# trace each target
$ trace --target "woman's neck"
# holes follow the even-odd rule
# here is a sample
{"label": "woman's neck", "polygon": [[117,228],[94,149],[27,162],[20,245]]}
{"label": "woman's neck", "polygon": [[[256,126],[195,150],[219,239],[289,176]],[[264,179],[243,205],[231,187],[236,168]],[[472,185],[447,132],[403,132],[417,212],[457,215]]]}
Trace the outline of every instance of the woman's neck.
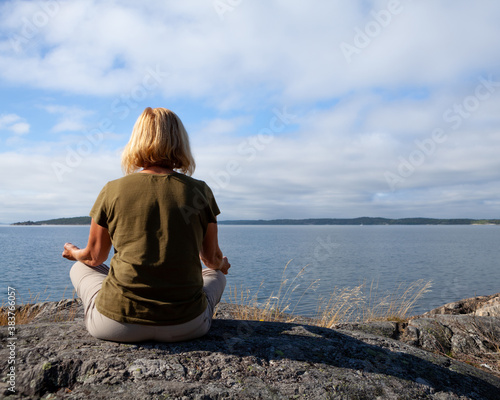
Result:
{"label": "woman's neck", "polygon": [[141,170],[140,173],[157,174],[169,174],[174,172],[171,168],[167,168],[158,166],[149,166],[151,167],[146,167]]}

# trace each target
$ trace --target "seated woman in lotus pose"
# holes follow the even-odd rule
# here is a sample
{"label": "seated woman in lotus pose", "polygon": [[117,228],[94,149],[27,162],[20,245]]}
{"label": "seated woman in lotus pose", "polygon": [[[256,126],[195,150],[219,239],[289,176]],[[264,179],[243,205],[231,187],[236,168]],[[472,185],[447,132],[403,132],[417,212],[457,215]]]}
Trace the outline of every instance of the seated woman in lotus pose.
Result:
{"label": "seated woman in lotus pose", "polygon": [[[220,212],[211,190],[204,182],[190,177],[195,167],[186,130],[176,113],[163,108],[146,108],[136,122],[130,139],[122,155],[122,166],[126,175],[105,185],[90,212],[92,218],[87,246],[81,249],[70,243],[64,245],[63,257],[76,261],[70,272],[72,283],[84,305],[86,326],[90,334],[99,339],[121,342],[137,342],[149,340],[172,342],[192,339],[203,336],[210,328],[215,307],[223,293],[230,264],[219,248],[216,217]],[[114,251],[109,268],[104,264],[113,245]],[[200,259],[209,268],[202,269]]]}

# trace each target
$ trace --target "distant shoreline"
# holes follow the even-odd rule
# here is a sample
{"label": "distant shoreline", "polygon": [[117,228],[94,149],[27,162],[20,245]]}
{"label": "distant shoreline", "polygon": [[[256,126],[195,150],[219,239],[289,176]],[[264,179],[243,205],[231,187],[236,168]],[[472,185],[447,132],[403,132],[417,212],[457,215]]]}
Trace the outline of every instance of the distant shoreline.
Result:
{"label": "distant shoreline", "polygon": [[30,221],[18,222],[10,224],[12,226],[16,226],[23,225],[21,226],[47,225],[90,225],[91,221],[91,217],[82,216],[82,217],[61,218],[55,219],[46,220],[38,221]]}
{"label": "distant shoreline", "polygon": [[[249,220],[223,220],[217,222],[221,225],[500,225],[500,219],[447,219],[425,218],[410,218],[392,219],[376,217],[361,217],[357,218],[345,218],[341,219],[337,218],[299,219]],[[85,217],[62,218],[39,221],[33,221],[17,222],[9,225],[23,226],[42,225],[90,225],[91,217]]]}

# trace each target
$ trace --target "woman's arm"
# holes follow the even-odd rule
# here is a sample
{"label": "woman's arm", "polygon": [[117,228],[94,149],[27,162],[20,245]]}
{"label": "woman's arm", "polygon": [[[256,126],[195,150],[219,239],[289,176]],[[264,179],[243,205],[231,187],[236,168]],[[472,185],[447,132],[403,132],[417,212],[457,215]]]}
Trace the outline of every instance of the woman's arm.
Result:
{"label": "woman's arm", "polygon": [[99,225],[92,218],[87,246],[83,249],[80,249],[76,246],[70,243],[65,243],[62,255],[65,258],[76,261],[81,261],[87,265],[95,267],[103,263],[107,259],[112,245],[109,233],[107,229]]}
{"label": "woman's arm", "polygon": [[228,261],[227,257],[224,257],[220,249],[218,244],[218,240],[217,223],[209,223],[207,229],[202,245],[202,249],[200,253],[200,257],[204,264],[209,268],[215,270],[220,270],[226,275],[231,265]]}

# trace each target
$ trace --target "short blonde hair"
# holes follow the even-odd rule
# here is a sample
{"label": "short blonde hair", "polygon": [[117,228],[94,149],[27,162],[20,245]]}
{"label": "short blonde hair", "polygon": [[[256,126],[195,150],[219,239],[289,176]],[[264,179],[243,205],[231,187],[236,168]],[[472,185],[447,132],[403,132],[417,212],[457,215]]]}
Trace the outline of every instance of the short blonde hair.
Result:
{"label": "short blonde hair", "polygon": [[142,168],[154,166],[159,166],[178,170],[188,175],[192,175],[195,169],[195,162],[191,152],[188,135],[180,118],[173,112],[164,108],[151,108],[149,107],[144,110],[135,123],[130,139],[123,152],[121,162],[125,174],[130,174]]}

